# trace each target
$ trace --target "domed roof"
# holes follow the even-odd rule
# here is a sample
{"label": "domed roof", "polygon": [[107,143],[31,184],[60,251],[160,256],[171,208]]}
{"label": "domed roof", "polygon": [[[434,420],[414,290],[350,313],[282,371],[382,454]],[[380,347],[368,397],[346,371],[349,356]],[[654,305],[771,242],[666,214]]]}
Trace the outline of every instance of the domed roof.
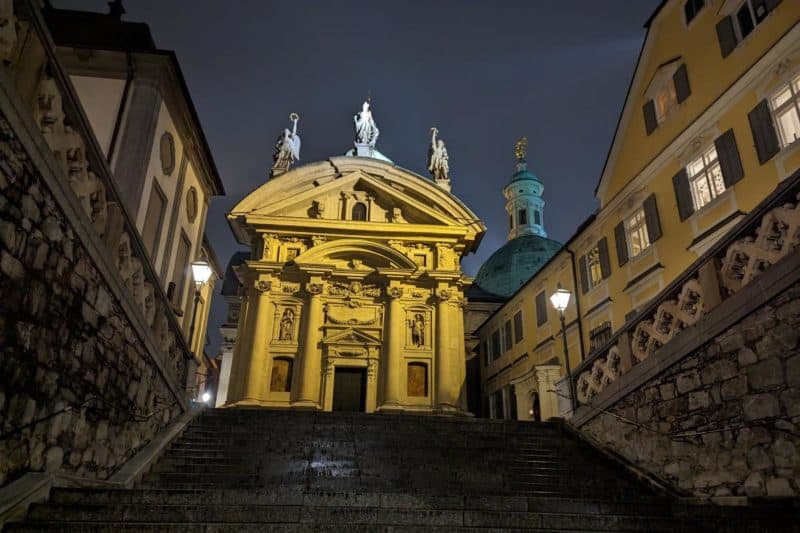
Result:
{"label": "domed roof", "polygon": [[524,283],[532,277],[562,246],[559,242],[538,235],[526,234],[517,237],[509,241],[493,253],[482,265],[475,279],[475,283],[483,290],[508,298]]}
{"label": "domed roof", "polygon": [[512,176],[509,183],[513,183],[519,181],[526,180],[530,180],[535,181],[541,184],[541,181],[538,177],[528,170],[527,164],[524,160],[518,162],[516,166],[516,171]]}

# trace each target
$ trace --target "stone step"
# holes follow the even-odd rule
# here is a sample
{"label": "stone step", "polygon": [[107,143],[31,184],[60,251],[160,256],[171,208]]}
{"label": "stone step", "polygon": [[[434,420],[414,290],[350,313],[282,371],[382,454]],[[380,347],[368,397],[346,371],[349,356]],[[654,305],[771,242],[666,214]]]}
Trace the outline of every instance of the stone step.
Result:
{"label": "stone step", "polygon": [[434,509],[406,509],[363,507],[272,505],[268,506],[218,505],[213,504],[189,505],[133,504],[119,505],[51,504],[34,504],[29,511],[29,521],[91,522],[96,521],[134,523],[232,523],[243,522],[263,524],[301,523],[306,524],[451,526],[519,528],[582,529],[598,531],[621,530],[657,532],[675,531],[689,524],[687,520],[661,516],[622,515],[606,514],[601,515],[566,513],[545,513],[541,512]]}
{"label": "stone step", "polygon": [[[137,533],[261,533],[267,531],[275,533],[304,533],[309,531],[309,524],[269,524],[268,529],[262,524],[238,523],[216,524],[126,524],[113,522],[77,523],[56,522],[23,523],[9,524],[5,530],[20,533],[115,533],[119,531],[133,531]],[[485,533],[493,531],[536,531],[542,533],[594,533],[589,531],[534,528],[513,530],[478,527],[441,527],[358,525],[348,525],[346,529],[347,533],[374,533],[378,532],[397,533]],[[323,533],[329,532],[336,533],[343,531],[341,524],[329,525],[314,524],[313,531]]]}

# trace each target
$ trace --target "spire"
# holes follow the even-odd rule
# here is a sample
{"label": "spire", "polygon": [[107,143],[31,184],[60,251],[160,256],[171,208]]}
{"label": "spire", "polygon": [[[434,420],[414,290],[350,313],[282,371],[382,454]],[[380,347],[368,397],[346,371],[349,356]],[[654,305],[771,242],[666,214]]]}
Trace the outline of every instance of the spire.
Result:
{"label": "spire", "polygon": [[532,173],[528,169],[526,160],[528,143],[527,138],[523,136],[516,141],[514,152],[516,160],[515,171],[509,183],[504,189],[504,195],[506,199],[506,210],[509,216],[509,229],[508,240],[524,235],[536,235],[542,237],[547,237],[543,224],[543,214],[544,200],[542,199],[543,185],[539,179]]}

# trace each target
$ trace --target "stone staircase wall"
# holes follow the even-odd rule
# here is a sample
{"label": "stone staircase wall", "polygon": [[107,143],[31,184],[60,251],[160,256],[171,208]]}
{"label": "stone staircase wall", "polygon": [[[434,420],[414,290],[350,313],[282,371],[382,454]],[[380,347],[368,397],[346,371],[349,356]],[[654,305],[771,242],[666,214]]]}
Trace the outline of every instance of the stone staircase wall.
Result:
{"label": "stone staircase wall", "polygon": [[800,498],[800,321],[800,178],[795,174],[691,269],[611,339],[606,348],[576,369],[579,406],[569,422],[598,444],[688,494],[705,498]]}
{"label": "stone staircase wall", "polygon": [[[17,10],[8,23],[17,28],[20,39],[12,42],[0,67],[0,323],[0,487],[28,472],[61,472],[87,478],[105,479],[188,408],[185,385],[192,357],[163,294],[150,282],[156,280],[130,218],[118,207],[109,170],[65,75],[60,71],[36,2],[12,2]],[[126,255],[117,247],[124,242]],[[139,270],[128,268],[135,262]]]}

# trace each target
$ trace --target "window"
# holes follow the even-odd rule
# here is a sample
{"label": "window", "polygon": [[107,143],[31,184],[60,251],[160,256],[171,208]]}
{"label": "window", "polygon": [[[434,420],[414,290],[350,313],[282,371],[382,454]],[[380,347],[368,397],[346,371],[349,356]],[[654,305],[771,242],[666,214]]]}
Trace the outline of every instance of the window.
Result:
{"label": "window", "polygon": [[509,228],[512,229],[513,229],[514,226],[513,221],[513,216],[511,215],[509,215]]}
{"label": "window", "polygon": [[591,287],[594,287],[600,283],[603,279],[600,259],[600,252],[598,247],[594,247],[587,255],[586,270],[587,268],[587,278]]}
{"label": "window", "polygon": [[534,212],[534,223],[538,225],[541,225],[541,216],[540,211],[536,210]]}
{"label": "window", "polygon": [[648,235],[644,209],[641,208],[625,221],[625,231],[629,258],[635,257],[650,245],[650,241]]}
{"label": "window", "polygon": [[273,361],[272,371],[270,383],[270,392],[291,392],[291,385],[293,360],[289,358],[275,358]]}
{"label": "window", "polygon": [[536,295],[535,301],[537,320],[537,325],[540,326],[547,322],[547,305],[546,296],[544,291],[543,291]]}
{"label": "window", "polygon": [[497,330],[493,332],[491,340],[491,350],[489,358],[490,362],[500,357],[501,351],[500,336],[500,332],[501,331]]}
{"label": "window", "polygon": [[518,311],[514,316],[514,340],[515,344],[521,342],[523,339],[523,331],[522,312]]}
{"label": "window", "polygon": [[666,83],[662,89],[655,95],[654,100],[657,123],[661,124],[666,118],[677,104],[677,97],[674,84],[672,83]]}
{"label": "window", "polygon": [[769,12],[767,5],[767,0],[745,0],[735,14],[736,25],[738,32],[737,38],[741,40],[748,36],[755,28],[755,26],[764,20]]}
{"label": "window", "polygon": [[723,58],[728,56],[738,45],[741,41],[749,35],[767,16],[779,4],[780,0],[744,0],[731,10],[725,9],[727,15],[717,23],[716,28],[720,49]]}
{"label": "window", "polygon": [[777,90],[770,98],[770,105],[780,139],[781,146],[784,147],[797,141],[800,136],[800,74],[798,74],[788,83]]}
{"label": "window", "polygon": [[506,321],[504,325],[504,351],[507,351],[511,349],[513,344],[512,341],[512,327],[510,321]]}
{"label": "window", "polygon": [[367,205],[361,202],[357,202],[353,207],[351,213],[351,219],[355,221],[367,221]]}
{"label": "window", "polygon": [[579,270],[582,288],[582,292],[585,293],[597,286],[605,279],[610,276],[610,263],[608,251],[607,239],[603,236],[587,254],[579,258]]}
{"label": "window", "polygon": [[428,395],[428,376],[427,365],[424,363],[413,362],[408,364],[407,369],[407,395],[410,397],[424,397]]}
{"label": "window", "polygon": [[521,225],[527,225],[527,209],[519,209],[518,212],[518,224]]}
{"label": "window", "polygon": [[147,208],[146,216],[142,233],[142,239],[145,246],[150,255],[151,260],[154,262],[157,254],[157,249],[160,235],[163,229],[164,217],[167,201],[166,197],[154,179]]}
{"label": "window", "polygon": [[590,353],[603,346],[611,337],[611,324],[609,320],[590,330]]}
{"label": "window", "polygon": [[720,165],[717,154],[716,148],[713,146],[698,158],[690,162],[686,168],[689,180],[695,211],[709,203],[715,198],[725,191],[725,186]]}
{"label": "window", "polygon": [[176,288],[176,298],[172,303],[177,306],[182,305],[186,278],[189,267],[189,256],[191,244],[185,233],[181,232],[180,240],[177,251],[173,273],[172,280]]}
{"label": "window", "polygon": [[687,0],[684,5],[685,20],[687,24],[691,22],[702,8],[705,4],[704,0]]}

